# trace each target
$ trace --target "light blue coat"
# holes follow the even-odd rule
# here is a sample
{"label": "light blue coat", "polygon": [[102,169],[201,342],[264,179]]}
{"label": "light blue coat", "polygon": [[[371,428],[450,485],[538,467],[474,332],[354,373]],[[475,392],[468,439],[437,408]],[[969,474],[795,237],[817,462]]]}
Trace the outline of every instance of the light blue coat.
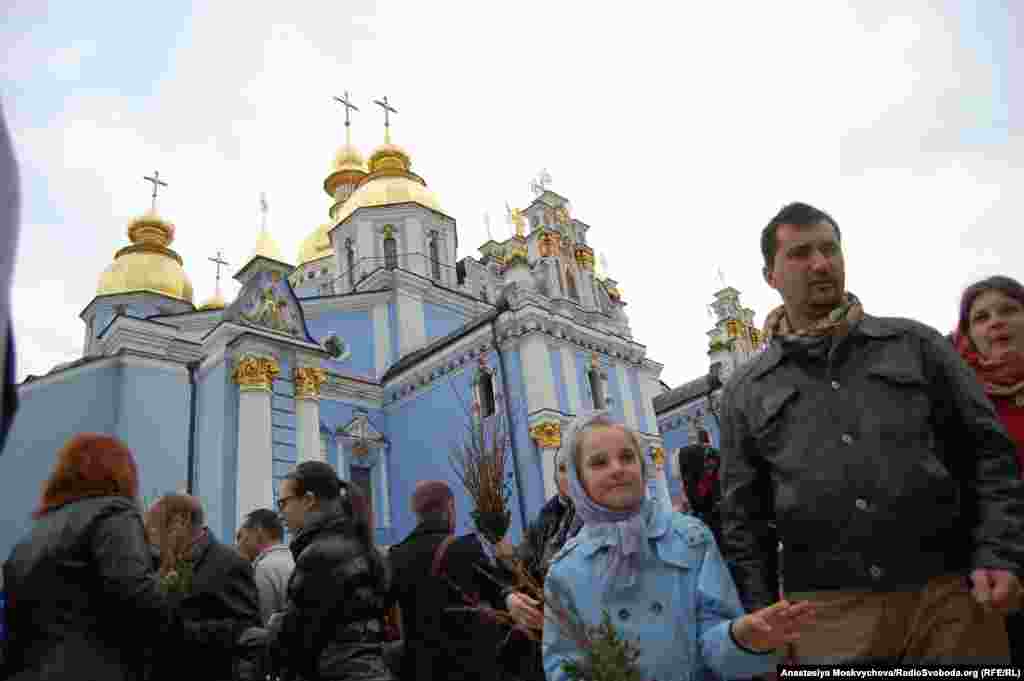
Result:
{"label": "light blue coat", "polygon": [[[689,515],[666,512],[660,504],[645,503],[644,512],[650,513],[647,528],[651,551],[633,586],[614,590],[609,597],[601,593],[602,576],[608,565],[609,546],[618,540],[614,533],[586,526],[553,560],[544,585],[549,601],[558,593],[563,604],[574,606],[588,625],[598,625],[605,609],[621,635],[637,644],[642,652],[638,662],[645,681],[679,681],[711,678],[746,679],[775,670],[780,658],[775,654],[755,654],[739,648],[729,632],[730,622],[744,614],[734,582],[706,525]],[[581,658],[576,644],[552,621],[556,615],[547,607],[543,638],[543,665],[548,681],[562,681],[568,678],[561,667],[564,660]]]}

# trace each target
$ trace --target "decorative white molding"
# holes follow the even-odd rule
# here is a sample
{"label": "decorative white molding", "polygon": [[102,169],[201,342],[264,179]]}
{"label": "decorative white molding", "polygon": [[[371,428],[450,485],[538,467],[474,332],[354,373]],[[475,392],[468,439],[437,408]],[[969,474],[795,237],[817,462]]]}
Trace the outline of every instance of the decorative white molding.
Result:
{"label": "decorative white molding", "polygon": [[390,291],[370,291],[323,298],[300,299],[300,303],[307,318],[316,318],[333,313],[341,312],[370,311],[380,304],[386,304],[390,299]]}
{"label": "decorative white molding", "polygon": [[363,407],[378,409],[382,407],[384,390],[382,386],[339,375],[328,371],[327,380],[321,387],[321,400],[330,400],[339,401]]}
{"label": "decorative white molding", "polygon": [[490,325],[484,325],[452,343],[424,360],[421,364],[407,368],[392,378],[384,387],[385,394],[397,391],[404,395],[460,368],[476,358],[480,353],[489,351],[493,346]]}
{"label": "decorative white molding", "polygon": [[128,351],[123,351],[124,354],[114,356],[96,357],[77,366],[73,366],[36,378],[29,382],[16,385],[20,397],[27,396],[38,388],[77,380],[81,376],[88,373],[105,369],[123,367],[133,367],[157,369],[179,375],[187,381],[188,370],[184,365],[170,358],[133,355]]}
{"label": "decorative white molding", "polygon": [[98,345],[102,353],[106,355],[114,354],[123,349],[161,356],[167,355],[169,347],[179,334],[177,328],[165,324],[127,316],[118,316],[109,325]]}

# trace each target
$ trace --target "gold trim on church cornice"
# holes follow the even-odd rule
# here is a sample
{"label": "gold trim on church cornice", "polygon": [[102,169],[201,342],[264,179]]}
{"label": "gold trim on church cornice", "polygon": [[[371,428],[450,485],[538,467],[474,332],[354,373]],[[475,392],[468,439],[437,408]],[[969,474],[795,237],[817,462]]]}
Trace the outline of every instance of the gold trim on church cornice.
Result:
{"label": "gold trim on church cornice", "polygon": [[280,373],[280,369],[276,359],[251,355],[247,355],[237,360],[232,376],[242,391],[270,391],[273,381]]}
{"label": "gold trim on church cornice", "polygon": [[319,399],[321,386],[326,382],[327,378],[326,370],[321,368],[307,367],[301,367],[294,370],[293,375],[295,394],[295,399]]}
{"label": "gold trim on church cornice", "polygon": [[561,440],[561,424],[554,421],[547,421],[535,425],[529,429],[530,437],[543,449],[560,448]]}

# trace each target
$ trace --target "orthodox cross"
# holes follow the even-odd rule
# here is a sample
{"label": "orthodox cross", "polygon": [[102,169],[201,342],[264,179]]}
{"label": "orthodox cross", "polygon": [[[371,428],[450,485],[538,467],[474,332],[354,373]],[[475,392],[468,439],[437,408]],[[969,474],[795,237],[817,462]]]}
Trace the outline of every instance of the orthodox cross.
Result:
{"label": "orthodox cross", "polygon": [[153,184],[152,205],[152,210],[155,214],[156,208],[156,201],[158,193],[158,189],[160,186],[167,187],[167,183],[163,181],[159,178],[159,172],[155,170],[152,177],[144,176],[145,180],[150,182]]}
{"label": "orthodox cross", "polygon": [[269,208],[265,192],[261,192],[260,197],[260,205],[262,217],[262,221],[261,228],[264,232],[266,230],[267,216]]}
{"label": "orthodox cross", "polygon": [[230,264],[223,260],[222,255],[219,249],[215,258],[209,258],[210,261],[216,263],[216,277],[217,287],[219,291],[220,271],[221,266],[226,266]]}
{"label": "orthodox cross", "polygon": [[546,191],[548,185],[552,184],[552,178],[546,169],[542,169],[535,180],[532,181],[530,185],[531,192],[538,196],[542,194]]}
{"label": "orthodox cross", "polygon": [[349,101],[350,96],[346,89],[343,97],[334,96],[334,99],[343,105],[345,109],[345,125],[347,129],[350,125],[350,111],[359,111],[358,107],[357,107]]}
{"label": "orthodox cross", "polygon": [[385,143],[390,143],[389,130],[389,113],[399,113],[389,103],[386,96],[381,100],[374,100],[374,103],[383,108],[385,115]]}

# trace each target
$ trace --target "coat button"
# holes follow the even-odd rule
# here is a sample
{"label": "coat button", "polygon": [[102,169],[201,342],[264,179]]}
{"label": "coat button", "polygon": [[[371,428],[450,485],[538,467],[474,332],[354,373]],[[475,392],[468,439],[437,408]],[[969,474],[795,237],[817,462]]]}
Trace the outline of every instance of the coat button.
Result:
{"label": "coat button", "polygon": [[660,602],[654,601],[651,606],[651,610],[654,614],[658,615],[663,611],[663,607]]}
{"label": "coat button", "polygon": [[855,501],[856,508],[862,511],[866,511],[868,507],[868,502],[864,499],[860,498]]}
{"label": "coat button", "polygon": [[628,620],[630,616],[629,610],[623,607],[618,613],[620,620]]}
{"label": "coat button", "polygon": [[840,386],[839,382],[835,380],[831,381],[831,386],[833,390],[839,390]]}
{"label": "coat button", "polygon": [[841,437],[841,439],[843,443],[848,445],[852,443],[853,442],[853,438],[850,434],[846,433],[844,433]]}
{"label": "coat button", "polygon": [[884,575],[884,571],[880,566],[874,565],[870,567],[869,572],[872,578],[877,579],[875,580],[879,579]]}

